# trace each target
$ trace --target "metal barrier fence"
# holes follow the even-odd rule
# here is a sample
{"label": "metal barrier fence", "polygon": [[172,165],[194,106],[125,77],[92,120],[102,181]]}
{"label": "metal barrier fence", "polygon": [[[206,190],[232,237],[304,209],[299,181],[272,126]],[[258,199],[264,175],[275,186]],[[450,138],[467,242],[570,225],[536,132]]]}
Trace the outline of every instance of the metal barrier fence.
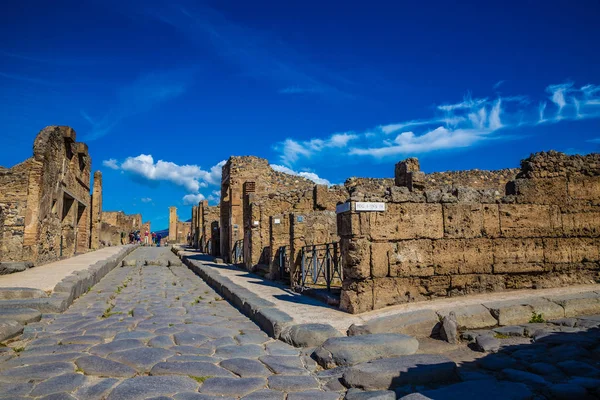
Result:
{"label": "metal barrier fence", "polygon": [[343,274],[340,263],[339,250],[339,244],[336,242],[327,244],[311,245],[302,247],[301,256],[301,283],[302,287],[306,286],[307,280],[309,284],[318,285],[326,284],[327,290],[331,290],[332,283],[337,285],[335,286],[340,286],[343,279]]}
{"label": "metal barrier fence", "polygon": [[233,264],[242,264],[244,261],[243,248],[243,244],[244,240],[240,239],[234,243],[234,246],[232,250],[232,255],[231,259]]}

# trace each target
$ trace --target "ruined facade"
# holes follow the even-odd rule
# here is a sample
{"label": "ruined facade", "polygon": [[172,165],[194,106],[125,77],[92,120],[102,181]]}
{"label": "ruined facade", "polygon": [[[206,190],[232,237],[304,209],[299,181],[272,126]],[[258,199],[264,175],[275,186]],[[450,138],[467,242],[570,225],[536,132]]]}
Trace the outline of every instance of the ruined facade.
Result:
{"label": "ruined facade", "polygon": [[[376,194],[355,191],[352,195],[348,211],[338,213],[338,231],[340,235],[344,276],[340,307],[353,314],[401,303],[434,298],[524,288],[540,288],[597,282],[600,278],[600,155],[570,156],[554,152],[535,154],[521,163],[521,169],[515,170],[423,174],[416,159],[409,159],[397,164],[394,185]],[[373,206],[364,201],[384,203],[385,211],[360,211]]]}
{"label": "ruined facade", "polygon": [[269,165],[267,160],[255,157],[231,157],[223,167],[220,214],[221,228],[221,254],[228,262],[241,263],[249,270],[259,270],[272,279],[282,278],[280,263],[285,262],[292,278],[299,262],[299,254],[302,246],[338,241],[334,210],[337,204],[348,199],[348,189],[344,186],[334,186],[329,188],[325,185],[318,185],[305,178],[276,171]]}
{"label": "ruined facade", "polygon": [[103,211],[102,216],[100,234],[100,240],[101,246],[107,246],[125,244],[129,242],[129,234],[134,231],[140,230],[143,236],[142,214],[134,214],[130,215],[126,214],[122,211]]}
{"label": "ruined facade", "polygon": [[0,168],[0,240],[0,261],[31,261],[38,265],[86,251],[90,248],[91,211],[90,206],[91,161],[87,145],[76,141],[76,133],[72,128],[64,126],[49,126],[40,131],[34,142],[33,157],[11,168]]}
{"label": "ruined facade", "polygon": [[191,222],[185,222],[178,219],[177,211],[177,207],[169,207],[169,235],[168,240],[170,244],[179,243],[187,243],[187,238],[191,231]]}
{"label": "ruined facade", "polygon": [[220,255],[220,232],[219,228],[220,218],[220,206],[210,206],[207,200],[203,200],[196,206],[192,207],[191,231],[192,235],[192,246],[200,250],[205,253],[217,256]]}

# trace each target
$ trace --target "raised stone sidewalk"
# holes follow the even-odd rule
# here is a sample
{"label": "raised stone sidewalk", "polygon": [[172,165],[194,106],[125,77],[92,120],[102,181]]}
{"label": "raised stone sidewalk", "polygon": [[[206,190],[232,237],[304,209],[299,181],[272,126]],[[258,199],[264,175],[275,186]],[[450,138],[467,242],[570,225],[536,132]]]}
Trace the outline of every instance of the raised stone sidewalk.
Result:
{"label": "raised stone sidewalk", "polygon": [[327,305],[313,298],[293,292],[283,284],[267,280],[257,275],[228,264],[215,263],[214,258],[180,247],[174,247],[173,251],[191,268],[211,284],[220,287],[225,298],[231,297],[248,298],[256,303],[256,308],[265,308],[283,325],[289,326],[299,324],[330,324],[342,334],[355,335],[370,333],[399,333],[422,337],[430,336],[442,318],[452,310],[456,315],[459,329],[464,330],[528,323],[535,314],[542,314],[544,319],[556,319],[578,315],[600,314],[600,285],[596,284],[560,288],[499,292],[403,304],[357,315],[349,314]]}
{"label": "raised stone sidewalk", "polygon": [[114,268],[132,251],[138,246],[135,245],[125,245],[121,246],[109,247],[103,249],[48,264],[21,272],[0,276],[0,343],[23,332],[25,324],[40,321],[43,312],[61,312],[67,309],[74,301],[102,279],[109,272]]}

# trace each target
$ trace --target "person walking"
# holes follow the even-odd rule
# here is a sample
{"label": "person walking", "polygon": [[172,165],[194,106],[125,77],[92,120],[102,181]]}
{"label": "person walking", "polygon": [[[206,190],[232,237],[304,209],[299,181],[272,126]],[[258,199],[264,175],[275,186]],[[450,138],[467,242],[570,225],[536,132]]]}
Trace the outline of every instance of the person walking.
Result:
{"label": "person walking", "polygon": [[156,236],[157,246],[158,247],[160,247],[162,237],[161,236],[159,232]]}
{"label": "person walking", "polygon": [[148,246],[149,242],[149,237],[148,239],[149,234],[150,233],[146,230],[144,234],[144,245],[147,246]]}

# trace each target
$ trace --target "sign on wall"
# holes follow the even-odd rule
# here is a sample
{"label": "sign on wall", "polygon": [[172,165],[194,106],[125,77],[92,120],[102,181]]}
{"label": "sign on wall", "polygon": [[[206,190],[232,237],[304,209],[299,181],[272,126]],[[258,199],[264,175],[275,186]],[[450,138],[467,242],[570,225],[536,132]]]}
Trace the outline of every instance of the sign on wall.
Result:
{"label": "sign on wall", "polygon": [[349,202],[345,202],[347,203],[340,204],[336,206],[336,212],[337,214],[342,213],[349,211],[350,211],[351,207],[351,203]]}
{"label": "sign on wall", "polygon": [[356,202],[355,205],[355,211],[375,211],[373,212],[385,211],[385,203],[383,202]]}

